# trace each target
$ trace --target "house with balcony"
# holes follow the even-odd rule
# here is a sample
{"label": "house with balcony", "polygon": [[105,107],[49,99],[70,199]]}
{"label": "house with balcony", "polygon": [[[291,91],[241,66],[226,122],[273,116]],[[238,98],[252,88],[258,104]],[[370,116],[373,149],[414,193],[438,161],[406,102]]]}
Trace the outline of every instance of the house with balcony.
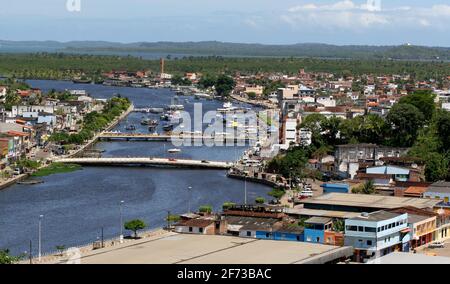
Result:
{"label": "house with balcony", "polygon": [[410,239],[410,229],[408,225],[408,213],[397,213],[385,211],[379,211],[371,213],[362,213],[360,216],[345,220],[345,238],[344,242],[345,246],[350,246],[354,247],[354,257],[357,262],[365,262],[371,259],[380,257],[395,251],[402,251],[405,246],[408,248]]}
{"label": "house with balcony", "polygon": [[[398,213],[408,213],[408,225],[410,229],[410,243],[409,245],[411,251],[418,247],[426,245],[434,241],[434,235],[437,228],[439,214],[438,214],[431,210],[424,210],[409,206],[406,206],[388,211]],[[409,251],[406,246],[402,251]]]}

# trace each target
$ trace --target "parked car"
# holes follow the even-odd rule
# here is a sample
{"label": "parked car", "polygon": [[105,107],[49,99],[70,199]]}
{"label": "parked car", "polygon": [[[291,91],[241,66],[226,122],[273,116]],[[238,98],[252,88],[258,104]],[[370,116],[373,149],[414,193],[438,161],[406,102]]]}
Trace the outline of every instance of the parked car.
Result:
{"label": "parked car", "polygon": [[437,242],[430,243],[428,246],[428,248],[443,248],[445,247],[445,243],[441,241],[435,241]]}
{"label": "parked car", "polygon": [[23,173],[23,172],[24,171],[19,168],[15,168],[13,172],[13,175],[17,175],[15,176],[20,175]]}

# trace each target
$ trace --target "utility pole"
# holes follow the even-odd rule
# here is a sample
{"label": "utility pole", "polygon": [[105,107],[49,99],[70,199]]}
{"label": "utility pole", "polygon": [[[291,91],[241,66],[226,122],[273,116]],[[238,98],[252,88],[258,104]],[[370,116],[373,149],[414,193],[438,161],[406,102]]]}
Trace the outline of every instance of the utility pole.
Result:
{"label": "utility pole", "polygon": [[123,207],[124,201],[122,201],[124,200],[120,201],[120,231],[119,242],[122,243],[123,243],[123,236],[124,238],[123,233]]}
{"label": "utility pole", "polygon": [[30,240],[29,245],[29,261],[30,263],[28,264],[32,264],[32,240]]}
{"label": "utility pole", "polygon": [[244,180],[244,191],[245,197],[244,202],[246,206],[247,204],[247,185],[246,178],[247,180],[247,176],[245,173]]}
{"label": "utility pole", "polygon": [[188,213],[191,213],[191,194],[192,188],[190,185],[188,188],[189,195],[188,200]]}
{"label": "utility pole", "polygon": [[101,247],[104,248],[105,247],[104,244],[104,227],[102,227],[101,230]]}
{"label": "utility pole", "polygon": [[40,215],[39,217],[38,234],[38,258],[39,262],[41,261],[41,257],[42,251],[41,252],[42,244],[42,220],[44,216],[45,215]]}
{"label": "utility pole", "polygon": [[169,220],[170,216],[170,211],[168,211],[167,220],[167,228],[168,232],[170,229],[170,218]]}

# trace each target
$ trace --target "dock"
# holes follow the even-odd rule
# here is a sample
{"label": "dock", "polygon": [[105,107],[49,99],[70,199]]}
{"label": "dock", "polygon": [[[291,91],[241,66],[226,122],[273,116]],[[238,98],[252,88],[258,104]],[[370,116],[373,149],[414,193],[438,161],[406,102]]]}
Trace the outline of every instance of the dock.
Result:
{"label": "dock", "polygon": [[55,162],[73,164],[77,164],[85,166],[156,166],[182,168],[211,169],[222,169],[226,170],[231,168],[233,166],[232,162],[211,161],[201,160],[174,159],[164,158],[141,157],[116,157],[112,158],[68,158],[56,160]]}

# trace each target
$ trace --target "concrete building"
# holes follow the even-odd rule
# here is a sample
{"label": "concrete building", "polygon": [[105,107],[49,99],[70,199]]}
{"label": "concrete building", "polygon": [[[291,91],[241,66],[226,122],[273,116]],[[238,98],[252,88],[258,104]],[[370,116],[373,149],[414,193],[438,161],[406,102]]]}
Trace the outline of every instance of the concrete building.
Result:
{"label": "concrete building", "polygon": [[174,224],[175,232],[179,233],[192,234],[196,234],[211,235],[220,234],[224,233],[226,225],[221,220],[217,220],[212,216],[206,216],[208,217],[191,218],[193,219],[181,220],[178,224]]}
{"label": "concrete building", "polygon": [[351,212],[373,212],[381,210],[393,209],[406,206],[410,206],[422,209],[433,209],[441,203],[441,200],[428,199],[412,198],[398,197],[375,195],[350,194],[338,193],[330,193],[313,198],[301,201],[305,209]]}
{"label": "concrete building", "polygon": [[443,202],[450,205],[450,182],[436,182],[429,186],[423,194],[424,199],[425,198],[438,199],[445,201]]}
{"label": "concrete building", "polygon": [[20,106],[13,106],[12,109],[11,115],[12,117],[23,116],[25,112],[26,113],[37,113],[35,114],[42,113],[49,113],[53,114],[55,110],[54,106],[44,105],[22,105]]}
{"label": "concrete building", "polygon": [[336,162],[336,169],[339,175],[353,179],[356,176],[357,172],[360,168],[360,163],[372,163],[373,166],[382,165],[381,158],[386,157],[399,157],[405,155],[409,149],[403,148],[383,147],[372,144],[349,144],[347,145],[341,145],[337,146],[335,154]]}
{"label": "concrete building", "polygon": [[305,229],[304,233],[305,237],[305,242],[317,243],[321,243],[321,244],[325,243],[325,232],[327,231],[331,231],[332,229],[333,220],[331,218],[323,217],[312,217],[305,221]]}
{"label": "concrete building", "polygon": [[280,241],[247,239],[225,236],[200,235],[168,233],[163,236],[159,235],[145,240],[141,240],[138,247],[134,245],[126,244],[120,246],[92,251],[82,256],[81,260],[82,264],[325,264],[342,262],[352,255],[353,249],[349,247],[341,247],[300,242],[286,242]]}
{"label": "concrete building", "polygon": [[355,260],[358,262],[365,262],[371,259],[380,257],[395,251],[402,251],[403,245],[409,243],[408,214],[401,214],[384,211],[369,213],[363,213],[358,217],[345,220],[345,246],[352,246],[355,250]]}
{"label": "concrete building", "polygon": [[321,96],[316,98],[316,103],[319,104],[323,105],[325,107],[336,107],[336,100],[331,96]]}
{"label": "concrete building", "polygon": [[255,86],[246,86],[244,91],[246,94],[253,93],[258,97],[262,96],[263,95],[264,87],[262,86],[257,85]]}
{"label": "concrete building", "polygon": [[282,132],[281,143],[287,146],[288,147],[293,144],[298,144],[298,133],[297,129],[298,123],[298,119],[295,117],[289,117],[284,120],[282,127]]}

